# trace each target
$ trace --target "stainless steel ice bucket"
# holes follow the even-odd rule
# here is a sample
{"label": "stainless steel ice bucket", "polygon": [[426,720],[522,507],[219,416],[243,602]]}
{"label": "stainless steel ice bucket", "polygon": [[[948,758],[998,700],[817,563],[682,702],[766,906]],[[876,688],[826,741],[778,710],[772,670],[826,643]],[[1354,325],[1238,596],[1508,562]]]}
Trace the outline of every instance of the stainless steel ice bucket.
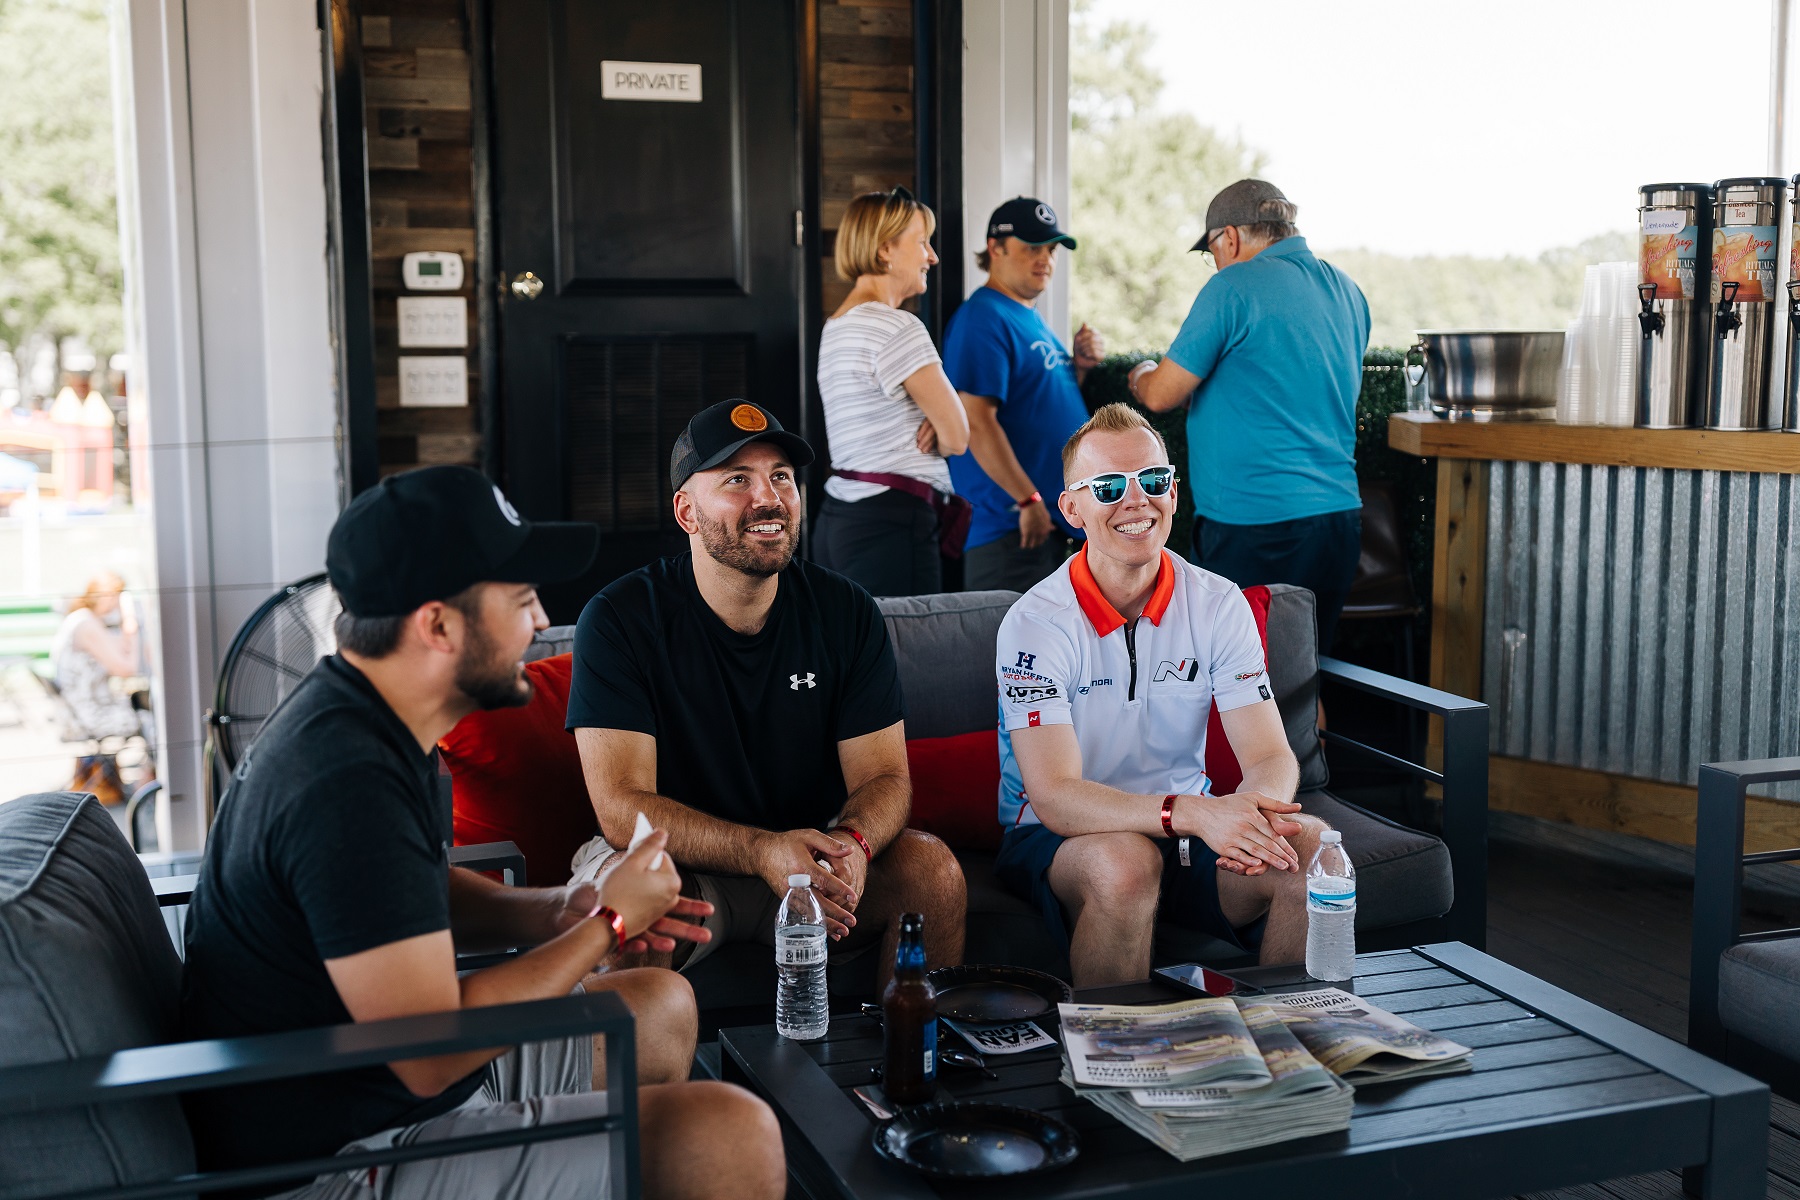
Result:
{"label": "stainless steel ice bucket", "polygon": [[1555,412],[1558,375],[1566,337],[1563,331],[1475,331],[1429,330],[1417,332],[1418,340],[1408,353],[1407,363],[1423,362],[1432,411],[1442,418],[1482,420],[1553,419]]}

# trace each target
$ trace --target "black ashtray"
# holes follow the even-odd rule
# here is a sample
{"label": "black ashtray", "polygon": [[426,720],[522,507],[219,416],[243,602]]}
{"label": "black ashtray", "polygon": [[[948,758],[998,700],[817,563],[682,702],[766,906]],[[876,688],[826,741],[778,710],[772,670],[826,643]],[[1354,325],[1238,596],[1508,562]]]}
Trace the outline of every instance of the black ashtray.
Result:
{"label": "black ashtray", "polygon": [[1072,990],[1068,984],[1046,973],[1019,967],[1000,965],[966,965],[933,970],[928,977],[936,991],[938,1016],[971,1023],[997,1024],[1031,1020],[1054,1010],[1057,1004],[1072,1001]]}
{"label": "black ashtray", "polygon": [[1081,1150],[1076,1130],[1059,1120],[1026,1108],[990,1102],[930,1103],[910,1108],[877,1126],[873,1133],[873,1147],[883,1158],[905,1165],[935,1179],[953,1181],[1015,1177],[1058,1169],[1074,1161]]}

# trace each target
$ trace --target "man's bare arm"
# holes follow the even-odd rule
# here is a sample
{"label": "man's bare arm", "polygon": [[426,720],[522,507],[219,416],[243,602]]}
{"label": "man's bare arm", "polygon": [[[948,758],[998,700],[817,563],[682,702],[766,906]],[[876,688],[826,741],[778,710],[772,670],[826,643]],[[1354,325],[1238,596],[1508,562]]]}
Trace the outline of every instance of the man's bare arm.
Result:
{"label": "man's bare arm", "polygon": [[1299,782],[1298,764],[1287,738],[1278,707],[1272,699],[1221,712],[1224,731],[1243,772],[1239,792],[1254,792],[1282,802],[1292,802]]}
{"label": "man's bare arm", "polygon": [[1037,490],[1018,458],[1010,440],[998,421],[999,401],[989,397],[959,392],[968,418],[970,449],[984,473],[998,486],[1016,500],[1029,496]]}
{"label": "man's bare arm", "polygon": [[904,828],[910,815],[911,785],[905,749],[904,722],[897,722],[887,728],[839,742],[839,759],[849,796],[840,822],[857,830],[868,841],[873,852],[879,855]]}
{"label": "man's bare arm", "polygon": [[1146,362],[1134,368],[1128,376],[1128,389],[1137,401],[1152,412],[1164,412],[1178,408],[1187,403],[1202,379],[1166,357],[1156,364]]}
{"label": "man's bare arm", "polygon": [[563,906],[565,889],[508,887],[482,874],[454,867],[449,871],[451,930],[457,951],[483,951],[541,944],[557,935],[556,919]]}
{"label": "man's bare arm", "polygon": [[639,732],[609,729],[579,728],[575,734],[588,791],[602,834],[616,850],[628,845],[638,811],[645,813],[653,827],[669,830],[669,852],[687,868],[719,874],[759,875],[759,841],[767,832],[711,816],[656,792],[656,738]]}

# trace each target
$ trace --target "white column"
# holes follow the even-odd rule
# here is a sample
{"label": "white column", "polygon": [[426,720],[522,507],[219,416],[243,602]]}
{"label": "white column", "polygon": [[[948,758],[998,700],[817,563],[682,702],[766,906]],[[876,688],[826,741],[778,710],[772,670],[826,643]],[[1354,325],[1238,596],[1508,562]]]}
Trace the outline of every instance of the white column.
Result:
{"label": "white column", "polygon": [[[996,205],[1019,194],[1047,201],[1058,214],[1063,228],[1080,240],[1079,219],[1069,213],[1068,110],[1069,0],[981,0],[964,6],[963,156],[965,243],[971,253],[985,245],[987,219]],[[1037,305],[1047,323],[1066,344],[1070,338],[1068,250],[1060,250],[1056,279]],[[969,262],[965,267],[966,294],[985,283],[985,276]]]}
{"label": "white column", "polygon": [[186,847],[201,840],[201,713],[211,703],[219,659],[239,625],[277,586],[322,568],[325,536],[339,506],[341,474],[326,251],[321,35],[313,5],[242,0],[121,0],[120,70],[130,112],[122,112],[121,221],[125,234],[133,392],[142,396],[147,429],[144,491],[152,507],[161,656],[157,704],[165,778],[175,799],[175,842]]}

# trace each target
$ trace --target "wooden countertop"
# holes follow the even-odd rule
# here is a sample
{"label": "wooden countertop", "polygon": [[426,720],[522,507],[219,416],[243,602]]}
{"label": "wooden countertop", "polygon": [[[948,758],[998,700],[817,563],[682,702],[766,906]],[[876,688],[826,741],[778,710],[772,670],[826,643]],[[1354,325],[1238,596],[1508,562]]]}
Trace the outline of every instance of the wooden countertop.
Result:
{"label": "wooden countertop", "polygon": [[1388,441],[1393,449],[1423,457],[1560,463],[1768,473],[1800,474],[1800,434],[1689,429],[1659,430],[1628,427],[1568,426],[1549,421],[1513,422],[1446,421],[1421,413],[1398,413],[1389,418]]}

